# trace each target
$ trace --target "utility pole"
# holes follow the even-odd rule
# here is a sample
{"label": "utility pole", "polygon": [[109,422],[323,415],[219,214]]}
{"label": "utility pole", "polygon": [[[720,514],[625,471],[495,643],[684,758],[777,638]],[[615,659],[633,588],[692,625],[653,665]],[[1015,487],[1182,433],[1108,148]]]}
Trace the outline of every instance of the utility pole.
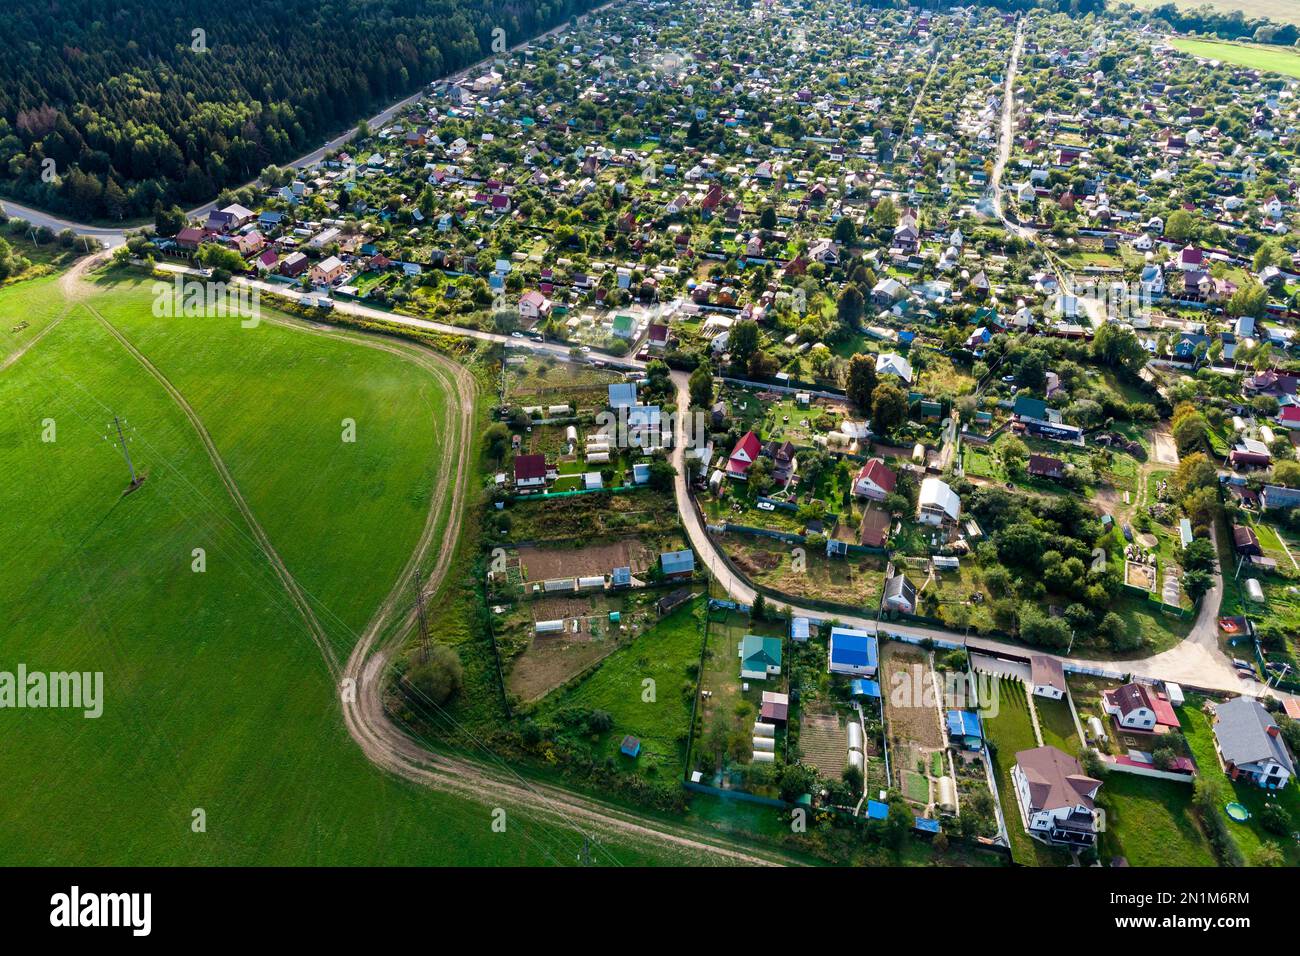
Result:
{"label": "utility pole", "polygon": [[119,446],[130,473],[130,483],[129,490],[133,490],[144,480],[137,476],[132,460],[129,454],[128,442],[123,426],[127,425],[126,421],[115,415],[112,426],[116,433],[116,440],[110,435],[104,436],[107,441]]}
{"label": "utility pole", "polygon": [[424,603],[422,569],[417,568],[416,583],[416,603],[417,619],[423,655],[426,662],[430,657],[431,652],[428,625]]}

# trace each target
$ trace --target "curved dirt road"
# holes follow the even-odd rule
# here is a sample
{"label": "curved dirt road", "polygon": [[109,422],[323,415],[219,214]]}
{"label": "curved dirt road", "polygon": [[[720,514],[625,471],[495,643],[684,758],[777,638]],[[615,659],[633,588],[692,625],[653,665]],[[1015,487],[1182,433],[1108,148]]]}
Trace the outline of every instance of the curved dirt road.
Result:
{"label": "curved dirt road", "polygon": [[489,754],[484,760],[431,751],[393,724],[382,703],[391,653],[400,646],[415,622],[408,598],[411,583],[437,542],[435,562],[421,585],[427,596],[437,593],[450,569],[461,533],[472,463],[476,384],[463,366],[419,345],[387,340],[351,330],[317,326],[297,319],[262,319],[306,333],[343,338],[360,346],[379,349],[416,364],[436,378],[449,397],[439,423],[446,447],[454,450],[454,459],[434,477],[429,513],[415,550],[342,666],[310,602],[277,552],[235,483],[206,427],[181,393],[134,345],[86,300],[95,290],[84,277],[95,262],[86,258],[60,283],[72,309],[81,303],[164,389],[190,421],[219,477],[298,610],[334,679],[344,688],[349,680],[356,694],[340,693],[341,708],[348,732],[373,764],[406,780],[484,804],[486,825],[490,808],[503,807],[560,832],[574,841],[594,844],[594,863],[618,861],[600,846],[602,837],[664,847],[698,863],[765,865],[794,863],[776,850],[756,850],[720,835],[698,833],[685,826],[655,819],[556,786],[526,780]]}

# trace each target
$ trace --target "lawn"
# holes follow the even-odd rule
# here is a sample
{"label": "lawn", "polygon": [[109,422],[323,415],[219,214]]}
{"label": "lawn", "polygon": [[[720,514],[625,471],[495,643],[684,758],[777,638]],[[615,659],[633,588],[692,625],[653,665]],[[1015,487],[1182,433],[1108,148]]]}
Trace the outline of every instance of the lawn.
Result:
{"label": "lawn", "polygon": [[1239,43],[1178,37],[1173,39],[1172,44],[1176,49],[1195,56],[1288,76],[1300,78],[1300,52],[1281,46]]}
{"label": "lawn", "polygon": [[1082,743],[1078,735],[1068,703],[1065,699],[1059,700],[1037,697],[1034,701],[1044,742],[1078,757],[1082,750]]}
{"label": "lawn", "polygon": [[[185,416],[166,392],[84,308],[77,309],[18,362],[0,374],[0,405],[13,412],[0,420],[0,509],[0,618],[7,622],[0,643],[5,661],[34,669],[103,671],[105,712],[95,721],[65,710],[29,710],[0,753],[0,858],[17,865],[543,864],[572,862],[582,837],[561,825],[516,812],[509,837],[491,832],[487,806],[400,782],[371,765],[344,731],[332,681],[264,556],[259,552]],[[326,398],[316,391],[287,396],[279,383],[221,376],[243,398],[244,417],[272,434],[295,411],[310,419],[313,403],[381,409],[386,377],[412,382],[399,360],[375,363],[372,383],[357,365],[342,364]],[[258,462],[267,475],[245,489],[266,522],[283,532],[305,497],[346,501],[345,491],[325,484],[341,473],[331,470],[312,484],[310,449],[301,461],[283,451]],[[277,349],[284,363],[325,368],[342,354],[321,354],[307,338],[284,333],[258,342],[250,335],[224,357],[231,368],[266,371]],[[313,527],[280,545],[299,554],[322,549],[371,554],[391,563],[348,519],[328,530]],[[149,479],[128,497],[123,458],[102,437],[114,413],[126,415],[134,431],[133,455]],[[426,408],[399,404],[386,407],[395,431],[425,428]],[[218,444],[229,440],[235,412],[211,396],[205,403]],[[0,314],[7,329],[19,314],[22,285],[0,292]],[[387,585],[355,565],[357,579],[340,587],[372,595]],[[402,551],[400,503],[394,505],[394,535],[371,535]],[[611,846],[625,862],[655,862],[654,854]],[[192,548],[206,547],[206,571],[191,571]],[[42,419],[57,424],[57,441],[41,442]],[[204,812],[206,832],[191,829],[196,808]],[[105,312],[127,309],[103,300]]]}
{"label": "lawn", "polygon": [[1104,864],[1117,855],[1125,857],[1131,866],[1216,866],[1217,862],[1212,847],[1200,827],[1196,811],[1192,805],[1193,786],[1177,782],[1141,777],[1131,774],[1113,771],[1106,774],[1097,802],[1105,810],[1105,829],[1099,841],[1099,856]]}
{"label": "lawn", "polygon": [[1300,866],[1300,842],[1270,833],[1262,828],[1259,814],[1269,801],[1280,801],[1289,811],[1294,831],[1300,831],[1300,788],[1293,779],[1290,785],[1275,795],[1269,795],[1260,788],[1246,781],[1234,782],[1222,775],[1215,748],[1215,742],[1210,718],[1201,708],[1201,699],[1193,697],[1178,712],[1184,733],[1200,774],[1219,774],[1225,785],[1225,792],[1248,808],[1252,817],[1245,823],[1227,822],[1228,830],[1247,862],[1264,841],[1274,842],[1283,850],[1287,866]]}
{"label": "lawn", "polygon": [[998,682],[998,713],[992,717],[986,712],[981,714],[986,737],[992,752],[994,772],[1003,813],[1011,843],[1012,854],[1016,862],[1031,866],[1062,865],[1068,861],[1068,854],[1062,850],[1055,850],[1029,837],[1023,828],[1011,774],[1017,752],[1038,747],[1024,685],[1018,681],[1004,679]]}

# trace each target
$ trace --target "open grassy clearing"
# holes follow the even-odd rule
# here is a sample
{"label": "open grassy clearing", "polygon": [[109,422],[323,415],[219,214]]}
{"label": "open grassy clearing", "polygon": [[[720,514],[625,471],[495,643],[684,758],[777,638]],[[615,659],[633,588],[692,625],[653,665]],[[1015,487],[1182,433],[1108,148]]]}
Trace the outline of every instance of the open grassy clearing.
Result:
{"label": "open grassy clearing", "polygon": [[726,537],[725,546],[727,553],[747,577],[759,584],[798,597],[831,602],[856,608],[876,609],[884,584],[884,560],[875,556],[855,556],[844,559],[830,559],[805,547],[801,566],[796,570],[794,547],[775,540],[736,533]]}
{"label": "open grassy clearing", "polygon": [[1281,46],[1235,43],[1213,40],[1204,40],[1179,37],[1172,41],[1175,48],[1191,55],[1292,77],[1300,77],[1300,52]]}
{"label": "open grassy clearing", "polygon": [[[566,708],[581,708],[605,711],[613,717],[613,727],[592,743],[597,758],[615,760],[620,768],[670,779],[680,779],[684,769],[695,683],[694,674],[700,658],[703,635],[704,600],[699,599],[686,604],[613,653],[573,689],[546,700],[541,714],[552,714]],[[640,739],[642,750],[635,760],[619,753],[620,742],[627,733]]]}
{"label": "open grassy clearing", "polygon": [[[0,424],[3,523],[0,529],[0,617],[9,623],[0,639],[4,659],[44,670],[82,669],[104,671],[106,707],[98,721],[58,710],[28,711],[0,755],[0,857],[12,864],[464,864],[565,863],[575,860],[581,837],[565,827],[516,814],[511,837],[491,833],[487,807],[390,779],[367,762],[343,728],[331,679],[264,556],[257,550],[184,414],[129,353],[86,310],[79,308],[18,362],[0,374],[0,404],[13,411]],[[102,436],[113,413],[125,414],[136,430],[132,453],[149,477],[140,489],[125,498],[126,465]],[[365,402],[366,381],[341,377],[331,388]],[[11,322],[21,285],[0,294],[0,319]],[[394,409],[400,425],[415,431],[424,413]],[[653,862],[661,856],[613,847],[625,862]],[[191,571],[192,548],[207,548],[206,572]],[[57,441],[40,442],[44,418],[57,422]],[[195,808],[206,812],[206,834],[190,830]],[[290,509],[294,500],[275,501],[267,490],[264,507]],[[279,456],[264,467],[291,471],[289,456]]]}
{"label": "open grassy clearing", "polygon": [[[428,372],[400,357],[333,336],[272,323],[270,309],[256,328],[242,328],[238,318],[153,318],[150,283],[121,283],[90,302],[152,362],[186,398],[207,428],[246,499],[294,576],[312,599],[314,609],[342,657],[399,575],[423,528],[439,458],[450,453],[441,432],[446,395]],[[345,441],[345,422],[355,422],[355,441]]]}

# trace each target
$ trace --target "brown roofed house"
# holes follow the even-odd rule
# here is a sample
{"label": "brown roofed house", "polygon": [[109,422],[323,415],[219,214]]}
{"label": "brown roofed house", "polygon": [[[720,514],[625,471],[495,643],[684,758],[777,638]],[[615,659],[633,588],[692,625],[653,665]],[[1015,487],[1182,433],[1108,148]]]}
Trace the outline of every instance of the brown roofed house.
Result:
{"label": "brown roofed house", "polygon": [[1050,456],[1034,454],[1030,454],[1027,463],[1027,472],[1030,476],[1046,478],[1055,480],[1064,477],[1064,463],[1060,460]]}
{"label": "brown roofed house", "polygon": [[1057,699],[1062,699],[1067,691],[1064,670],[1059,659],[1046,655],[1036,654],[1030,656],[1031,688],[1034,695]]}
{"label": "brown roofed house", "polygon": [[1085,775],[1077,759],[1051,745],[1016,752],[1016,761],[1011,774],[1026,831],[1035,838],[1047,843],[1089,847],[1095,844],[1097,833],[1097,818],[1094,799],[1103,781]]}

